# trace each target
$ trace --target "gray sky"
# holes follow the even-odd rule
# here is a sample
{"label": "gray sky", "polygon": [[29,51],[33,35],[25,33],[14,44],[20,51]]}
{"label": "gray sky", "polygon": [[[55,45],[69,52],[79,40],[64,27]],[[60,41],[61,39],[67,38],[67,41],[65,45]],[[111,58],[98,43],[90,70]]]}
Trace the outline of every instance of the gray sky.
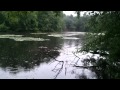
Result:
{"label": "gray sky", "polygon": [[[77,14],[75,14],[75,11],[63,11],[63,13],[67,15],[71,15],[72,13],[73,16],[77,16]],[[85,12],[81,12],[81,17],[84,13]]]}

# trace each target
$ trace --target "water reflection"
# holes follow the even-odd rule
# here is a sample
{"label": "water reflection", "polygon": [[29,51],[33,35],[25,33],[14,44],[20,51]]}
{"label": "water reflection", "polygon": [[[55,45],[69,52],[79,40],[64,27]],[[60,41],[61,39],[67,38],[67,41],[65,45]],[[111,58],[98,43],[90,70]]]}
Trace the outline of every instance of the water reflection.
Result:
{"label": "water reflection", "polygon": [[41,63],[42,65],[42,62],[48,63],[51,59],[52,57],[56,58],[59,54],[58,49],[60,49],[60,47],[59,43],[57,43],[56,39],[54,39],[54,43],[47,44],[50,42],[45,41],[47,42],[16,42],[12,40],[6,39],[0,39],[0,66],[3,70],[7,70],[10,71],[10,72],[15,74],[19,72],[19,70],[20,72],[22,67],[24,71],[29,70],[35,68],[33,67],[40,66]]}
{"label": "water reflection", "polygon": [[[72,65],[77,65],[86,66],[80,61],[83,59],[82,56],[80,58],[75,56],[72,52],[76,52],[78,48],[80,48],[84,39],[84,35],[82,34],[75,34],[70,33],[70,35],[68,35],[69,33],[63,35],[67,35],[67,38],[57,37],[50,36],[47,34],[21,34],[24,35],[26,37],[33,37],[38,38],[51,39],[48,41],[42,41],[44,42],[38,41],[33,41],[35,42],[29,41],[17,42],[13,40],[9,39],[0,39],[0,78],[26,78],[45,79],[54,79],[52,78],[61,79],[84,79],[95,78],[95,73],[91,70],[86,68],[80,67],[75,67]],[[70,38],[73,37],[79,38],[80,39]],[[75,36],[70,36],[73,35]]]}

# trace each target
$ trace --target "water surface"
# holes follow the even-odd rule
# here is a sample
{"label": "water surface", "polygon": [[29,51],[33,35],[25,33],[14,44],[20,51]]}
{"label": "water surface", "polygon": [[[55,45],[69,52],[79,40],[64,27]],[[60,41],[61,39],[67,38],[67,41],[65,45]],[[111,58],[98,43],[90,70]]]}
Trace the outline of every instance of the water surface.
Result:
{"label": "water surface", "polygon": [[[74,54],[75,52],[81,48],[83,40],[84,40],[84,33],[80,32],[66,32],[64,33],[39,33],[19,34],[8,34],[10,33],[0,35],[0,79],[85,79],[83,78],[91,79],[95,79],[96,77],[95,73],[88,69],[74,67],[74,65],[78,65],[83,66],[83,64],[81,61],[88,55],[82,55],[82,53],[76,54]],[[74,56],[77,55],[78,57]]]}

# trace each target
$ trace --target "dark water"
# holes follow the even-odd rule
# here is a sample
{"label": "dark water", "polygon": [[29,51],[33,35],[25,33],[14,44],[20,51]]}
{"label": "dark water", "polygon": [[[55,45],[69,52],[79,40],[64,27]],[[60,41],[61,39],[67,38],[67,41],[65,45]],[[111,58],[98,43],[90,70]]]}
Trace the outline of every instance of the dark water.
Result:
{"label": "dark water", "polygon": [[[83,64],[81,61],[82,59],[86,57],[86,55],[81,55],[83,54],[79,53],[80,59],[76,57],[73,53],[77,51],[77,50],[81,48],[83,40],[84,40],[84,34],[79,32],[68,32],[61,34],[53,34],[58,36],[53,36],[50,34],[21,34],[25,36],[22,37],[30,37],[39,38],[48,39],[50,40],[42,41],[26,41],[16,41],[12,39],[8,38],[0,38],[0,79],[55,79],[53,78],[60,79],[77,79],[82,78],[95,79],[96,77],[95,73],[88,69],[73,67],[73,66],[76,62],[77,64],[82,66]],[[62,34],[62,37],[58,37],[61,36]]]}

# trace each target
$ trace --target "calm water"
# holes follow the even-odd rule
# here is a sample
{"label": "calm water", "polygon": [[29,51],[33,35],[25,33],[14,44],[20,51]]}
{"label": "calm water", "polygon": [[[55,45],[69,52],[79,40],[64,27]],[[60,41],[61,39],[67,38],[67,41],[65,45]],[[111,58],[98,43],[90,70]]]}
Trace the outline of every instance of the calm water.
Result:
{"label": "calm water", "polygon": [[[1,34],[0,43],[0,79],[56,79],[77,79],[82,78],[95,79],[96,77],[95,73],[88,69],[72,67],[76,64],[82,66],[83,66],[83,63],[80,61],[84,58],[87,57],[87,53],[86,55],[82,55],[81,53],[75,55],[79,56],[79,58],[74,55],[73,53],[77,51],[77,50],[81,48],[83,40],[84,40],[84,33],[76,32],[67,32],[63,33],[52,33],[46,34],[48,33],[44,33],[34,34],[36,33],[28,34],[18,34],[20,35],[24,35],[20,37],[42,38],[47,40],[43,41],[36,41],[31,39],[29,40],[25,40],[25,41],[17,36],[13,36],[10,39],[11,35],[10,33],[8,38],[8,34],[5,36],[1,36],[4,34]],[[17,37],[17,40],[16,42],[15,40]]]}

